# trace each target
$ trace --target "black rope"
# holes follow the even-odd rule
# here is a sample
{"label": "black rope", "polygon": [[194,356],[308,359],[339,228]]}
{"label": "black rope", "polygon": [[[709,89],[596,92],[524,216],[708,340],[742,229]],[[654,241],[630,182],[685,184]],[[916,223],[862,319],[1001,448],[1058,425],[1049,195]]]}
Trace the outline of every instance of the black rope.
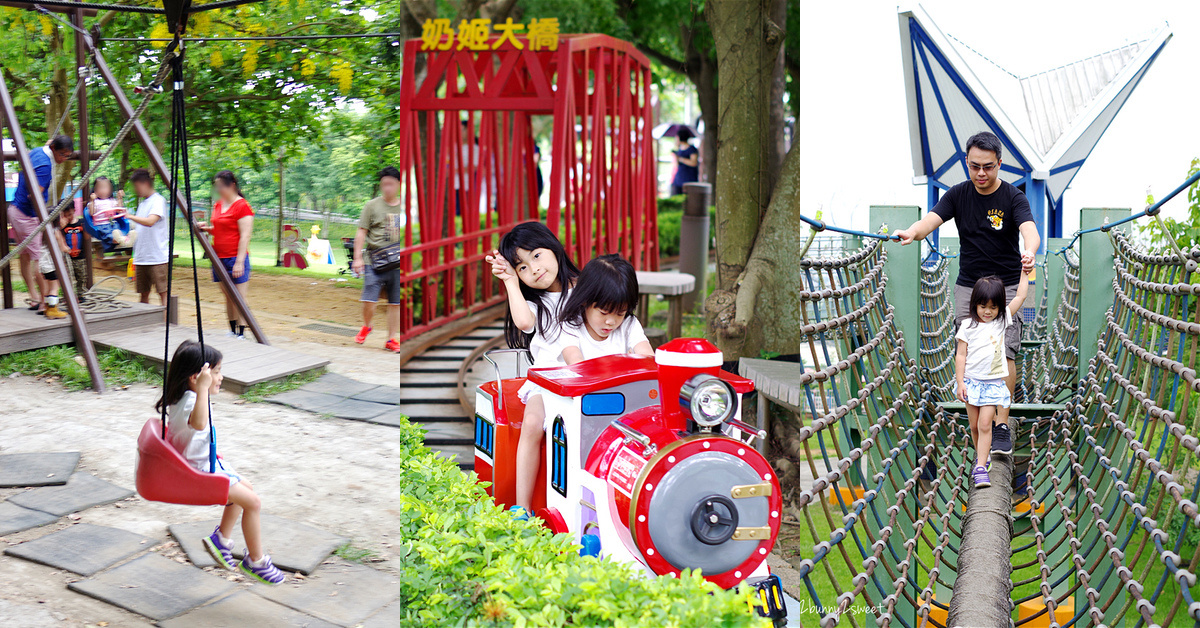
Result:
{"label": "black rope", "polygon": [[[166,15],[166,9],[147,6],[82,2],[78,2],[66,0],[38,0],[38,2],[29,2],[31,8],[39,5],[52,7],[101,11],[112,11],[145,14]],[[189,14],[210,10],[227,8],[247,4],[260,2],[264,0],[226,0],[192,7],[188,10]]]}
{"label": "black rope", "polygon": [[[226,37],[184,37],[183,42],[197,42],[201,43],[215,41],[283,41],[322,40],[352,38],[394,38],[398,39],[404,35],[402,33],[391,32],[385,33],[334,34],[318,35],[291,35]],[[111,38],[105,37],[104,42],[173,42],[174,38],[122,37],[115,37]]]}
{"label": "black rope", "polygon": [[[197,333],[203,356],[205,349],[199,287],[194,222],[191,207],[192,196],[187,134],[182,45],[179,53],[171,62],[173,84],[171,150],[171,177],[169,211],[169,239],[167,292],[169,308],[173,285],[173,267],[177,214],[182,213],[187,221],[193,269],[193,286],[196,309]],[[212,420],[210,403],[208,409],[208,423],[210,432],[209,473],[215,472],[216,446],[215,427]],[[164,365],[166,364],[170,349],[170,322],[165,324],[164,345]],[[179,206],[178,201],[180,190],[178,186],[182,177],[185,207]],[[164,440],[166,437],[166,408],[162,409]],[[167,372],[164,367],[164,379]]]}

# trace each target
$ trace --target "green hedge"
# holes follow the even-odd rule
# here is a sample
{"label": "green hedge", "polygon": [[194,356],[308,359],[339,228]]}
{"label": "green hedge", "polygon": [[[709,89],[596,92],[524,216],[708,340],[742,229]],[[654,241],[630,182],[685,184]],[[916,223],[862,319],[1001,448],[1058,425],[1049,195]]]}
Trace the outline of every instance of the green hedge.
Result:
{"label": "green hedge", "polygon": [[402,626],[585,626],[764,627],[769,625],[750,610],[750,591],[726,591],[702,579],[698,573],[687,573],[681,578],[644,578],[627,565],[581,556],[568,535],[552,535],[535,523],[517,521],[494,504],[471,474],[463,474],[453,462],[437,457],[423,445],[423,431],[407,422],[401,426],[401,494],[400,501]]}

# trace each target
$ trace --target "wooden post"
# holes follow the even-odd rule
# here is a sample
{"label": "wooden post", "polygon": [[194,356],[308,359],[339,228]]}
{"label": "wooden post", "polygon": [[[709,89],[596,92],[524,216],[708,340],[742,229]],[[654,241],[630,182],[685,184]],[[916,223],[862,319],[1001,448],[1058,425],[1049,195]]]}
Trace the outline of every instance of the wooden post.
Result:
{"label": "wooden post", "polygon": [[[5,226],[4,233],[0,235],[0,257],[8,256],[9,250],[7,222],[7,216],[8,206],[6,189],[3,182],[5,175],[4,158],[0,153],[0,188],[5,188],[0,193],[0,224]],[[12,309],[14,305],[13,287],[11,274],[12,269],[11,263],[9,267],[0,268],[0,279],[3,285],[3,309]],[[3,136],[3,130],[7,124],[4,114],[0,110],[0,144],[2,144]]]}
{"label": "wooden post", "polygon": [[[89,170],[91,153],[90,148],[87,89],[86,85],[78,92],[77,113],[77,126],[79,134],[79,142],[78,151],[81,175]],[[91,238],[87,231],[83,229],[82,246],[82,253],[87,261],[86,273],[84,285],[90,288],[94,283],[94,274],[92,262]],[[75,56],[77,73],[86,66],[87,59],[85,51],[86,43],[82,33],[75,31]],[[90,181],[81,179],[79,190],[82,202],[85,206],[90,195]],[[77,8],[71,12],[71,23],[79,29],[83,29],[83,10]],[[77,75],[77,80],[85,80],[84,75]],[[77,218],[83,219],[82,210]],[[81,71],[91,72],[89,68]]]}
{"label": "wooden post", "polygon": [[[18,164],[24,173],[36,214],[40,221],[45,221],[49,214],[42,195],[38,192],[36,176],[25,141],[6,82],[0,73],[0,106],[8,120],[8,124],[18,155]],[[95,349],[90,339],[72,283],[64,280],[60,282],[66,298],[70,324],[73,330],[77,349],[83,356],[91,378],[93,389],[100,393],[105,392],[105,384],[102,371],[99,365]],[[68,264],[64,258],[57,237],[43,237],[43,243],[51,254],[56,272],[60,278],[69,278]]]}
{"label": "wooden post", "polygon": [[[896,327],[904,335],[906,352],[911,359],[919,363],[920,336],[919,305],[921,248],[915,245],[901,246],[892,240],[884,243],[887,256],[884,272],[888,280],[885,292],[888,303],[895,308]],[[921,217],[920,207],[915,206],[870,206],[870,231],[877,231],[882,226],[886,226],[889,233],[905,228]]]}
{"label": "wooden post", "polygon": [[[263,344],[270,344],[242,295],[234,286],[230,274],[220,262],[205,233],[198,228],[192,218],[191,210],[180,189],[176,195],[176,201],[187,222],[209,259],[213,261],[212,267],[219,279],[219,285],[226,297],[231,301],[258,341]],[[165,183],[170,186],[171,174],[154,141],[141,121],[135,121],[132,130],[136,135],[154,169]],[[96,68],[109,87],[123,116],[127,119],[132,116],[134,109],[124,93],[101,52],[93,47]]]}
{"label": "wooden post", "polygon": [[284,178],[284,163],[281,155],[278,159],[279,187],[279,212],[277,218],[275,241],[276,247],[275,266],[282,266],[282,229],[284,218],[285,193]]}

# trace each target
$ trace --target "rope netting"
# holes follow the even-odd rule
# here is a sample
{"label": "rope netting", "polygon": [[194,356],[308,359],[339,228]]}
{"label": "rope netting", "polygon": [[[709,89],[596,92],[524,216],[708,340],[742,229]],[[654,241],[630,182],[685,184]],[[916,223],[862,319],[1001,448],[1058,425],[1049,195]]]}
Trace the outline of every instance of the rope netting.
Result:
{"label": "rope netting", "polygon": [[[951,592],[967,570],[992,570],[1005,582],[995,606],[1016,625],[1112,625],[1120,619],[1132,626],[1192,625],[1200,619],[1195,576],[1200,528],[1195,467],[1200,466],[1200,382],[1195,371],[1200,345],[1200,247],[1187,258],[1146,254],[1115,230],[1109,232],[1116,261],[1113,300],[1093,359],[1080,374],[1080,257],[1070,248],[1041,266],[1033,315],[1020,367],[1017,403],[1044,404],[1045,417],[1015,412],[1011,420],[1016,451],[992,481],[1012,476],[1012,504],[991,505],[1008,524],[991,565],[962,563],[974,452],[965,415],[942,408],[955,397],[952,284],[948,259],[926,260],[919,281],[919,360],[908,358],[894,305],[885,295],[887,251],[880,240],[840,257],[803,260],[802,363],[793,402],[776,406],[774,442],[779,449],[789,533],[803,537],[787,558],[798,571],[812,605],[799,619],[805,623],[945,628]],[[1061,264],[1061,285],[1050,289],[1050,264]]]}

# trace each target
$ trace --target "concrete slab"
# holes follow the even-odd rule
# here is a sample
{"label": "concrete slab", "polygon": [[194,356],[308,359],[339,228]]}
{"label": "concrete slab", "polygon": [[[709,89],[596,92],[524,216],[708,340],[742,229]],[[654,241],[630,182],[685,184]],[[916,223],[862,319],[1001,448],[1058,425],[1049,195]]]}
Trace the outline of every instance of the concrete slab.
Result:
{"label": "concrete slab", "polygon": [[455,382],[441,386],[433,387],[402,387],[400,393],[401,398],[406,403],[440,403],[448,401],[457,403],[459,398],[458,393],[458,388]]}
{"label": "concrete slab", "polygon": [[284,405],[319,414],[323,414],[325,410],[342,401],[343,397],[324,393],[299,390],[285,392],[268,398],[266,402]]}
{"label": "concrete slab", "polygon": [[400,406],[401,411],[415,422],[470,421],[459,403],[434,404],[420,403],[409,404],[407,403]]}
{"label": "concrete slab", "polygon": [[69,589],[155,620],[162,620],[177,616],[212,600],[236,587],[234,583],[196,568],[178,563],[152,552],[94,577],[68,584]]}
{"label": "concrete slab", "polygon": [[0,502],[0,536],[17,532],[51,523],[57,520],[57,516],[39,511],[24,508],[8,502],[9,501]]}
{"label": "concrete slab", "polygon": [[77,466],[80,456],[79,452],[63,452],[61,453],[24,453],[0,455],[0,488],[45,486],[65,484]]}
{"label": "concrete slab", "polygon": [[367,420],[367,422],[382,425],[397,427],[401,426],[401,413],[398,407],[382,414]]}
{"label": "concrete slab", "polygon": [[254,593],[299,611],[322,619],[340,626],[356,626],[399,597],[399,582],[397,577],[364,566],[340,561],[334,564],[324,566],[318,576],[300,585],[272,587],[255,586],[251,589]]}
{"label": "concrete slab", "polygon": [[[327,557],[349,540],[309,525],[270,515],[262,515],[262,536],[266,553],[270,555],[274,564],[283,571],[309,574],[316,570]],[[169,533],[178,541],[192,563],[198,567],[207,567],[217,565],[202,544],[202,540],[209,535],[218,524],[218,520],[205,521],[170,525]],[[233,536],[235,546],[234,555],[239,558],[243,556],[245,546],[239,525]]]}
{"label": "concrete slab", "polygon": [[336,373],[326,373],[316,380],[303,386],[298,390],[329,394],[347,398],[370,390],[378,386],[357,381]]}
{"label": "concrete slab", "polygon": [[392,410],[398,410],[397,406],[388,405],[352,399],[344,399],[323,410],[323,414],[330,414],[338,418],[354,420],[368,420]]}
{"label": "concrete slab", "polygon": [[88,524],[77,524],[51,534],[6,549],[5,554],[85,576],[89,576],[118,562],[156,545],[153,539],[120,529]]}
{"label": "concrete slab", "polygon": [[[353,399],[378,403],[397,405],[400,403],[400,388],[389,386],[379,386],[350,396]],[[451,375],[451,383],[453,383],[453,375]]]}
{"label": "concrete slab", "polygon": [[[247,591],[240,591],[182,615],[157,624],[162,628],[242,628],[246,626],[270,627],[323,628],[334,628],[334,624],[303,614],[279,604],[266,600]],[[392,628],[398,625],[398,621],[388,625]]]}
{"label": "concrete slab", "polygon": [[72,475],[65,485],[38,488],[15,495],[8,500],[23,507],[38,510],[59,516],[81,511],[91,507],[121,500],[133,495],[134,491],[121,487],[98,478],[88,473],[79,472]]}
{"label": "concrete slab", "polygon": [[425,441],[428,444],[460,444],[464,441],[468,443],[474,443],[474,424],[465,422],[457,423],[432,423],[421,426],[426,430]]}
{"label": "concrete slab", "polygon": [[400,625],[400,601],[396,600],[379,611],[368,619],[362,624],[362,628],[394,628]]}

